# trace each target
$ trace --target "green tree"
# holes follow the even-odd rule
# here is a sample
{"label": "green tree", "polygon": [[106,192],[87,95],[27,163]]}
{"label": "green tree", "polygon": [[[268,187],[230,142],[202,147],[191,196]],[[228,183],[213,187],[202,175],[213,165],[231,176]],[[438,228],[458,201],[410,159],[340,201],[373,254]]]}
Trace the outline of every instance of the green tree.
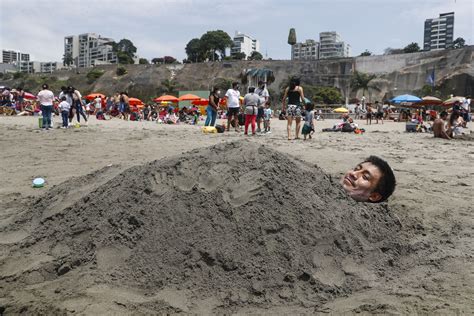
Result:
{"label": "green tree", "polygon": [[71,53],[65,53],[63,56],[63,65],[65,66],[69,66],[73,64],[73,60],[72,55]]}
{"label": "green tree", "polygon": [[172,64],[177,62],[177,59],[171,56],[164,56],[164,58],[163,59],[165,64]]}
{"label": "green tree", "polygon": [[261,60],[263,59],[263,55],[259,52],[255,51],[253,51],[249,57],[248,59],[251,60]]}
{"label": "green tree", "polygon": [[462,48],[466,46],[465,41],[462,37],[460,37],[456,38],[453,42],[453,46],[451,46],[455,49]]}
{"label": "green tree", "polygon": [[127,72],[126,68],[122,66],[118,66],[116,72],[116,73],[118,76],[122,76],[126,74]]}
{"label": "green tree", "polygon": [[297,40],[296,36],[296,32],[294,28],[290,28],[288,38],[288,44],[292,46],[296,44]]}
{"label": "green tree", "polygon": [[187,59],[193,62],[200,62],[204,61],[204,56],[202,47],[200,39],[196,38],[195,38],[191,40],[190,40],[186,46],[185,51],[187,55]]}
{"label": "green tree", "polygon": [[145,58],[140,58],[139,60],[139,64],[149,64],[149,61]]}
{"label": "green tree", "polygon": [[371,56],[372,54],[372,52],[371,52],[366,49],[363,53],[360,54],[360,56]]}
{"label": "green tree", "polygon": [[163,64],[164,62],[164,58],[160,57],[161,58],[154,58],[150,61],[154,64]]}
{"label": "green tree", "polygon": [[206,57],[210,57],[214,60],[216,54],[219,54],[221,59],[225,57],[225,52],[226,48],[230,48],[233,42],[230,36],[225,32],[221,30],[214,31],[209,31],[202,35],[200,39],[200,48],[201,52],[206,52]]}
{"label": "green tree", "polygon": [[105,71],[97,68],[93,68],[88,72],[86,76],[87,80],[88,83],[91,84],[97,80],[99,78],[105,73]]}
{"label": "green tree", "polygon": [[237,60],[244,60],[246,58],[246,54],[243,52],[237,52],[239,53],[235,53],[232,55],[232,59]]}
{"label": "green tree", "polygon": [[118,63],[121,64],[133,64],[134,62],[135,52],[136,54],[137,49],[130,40],[126,39],[123,39],[118,42],[119,43],[113,42],[108,43],[111,45],[113,50],[116,54],[118,59]]}
{"label": "green tree", "polygon": [[419,47],[418,43],[413,42],[403,48],[403,52],[406,53],[411,53],[418,52],[420,51],[420,47]]}
{"label": "green tree", "polygon": [[[363,95],[365,95],[365,92],[371,90],[380,91],[380,89],[374,85],[369,83],[376,78],[376,75],[372,74],[370,75],[356,71],[353,75],[351,79],[350,85],[353,91],[357,92],[358,91],[362,89],[363,91]],[[370,100],[370,94],[369,96],[369,102]]]}
{"label": "green tree", "polygon": [[166,79],[161,81],[161,93],[169,94],[173,94],[177,89],[177,84],[174,80]]}

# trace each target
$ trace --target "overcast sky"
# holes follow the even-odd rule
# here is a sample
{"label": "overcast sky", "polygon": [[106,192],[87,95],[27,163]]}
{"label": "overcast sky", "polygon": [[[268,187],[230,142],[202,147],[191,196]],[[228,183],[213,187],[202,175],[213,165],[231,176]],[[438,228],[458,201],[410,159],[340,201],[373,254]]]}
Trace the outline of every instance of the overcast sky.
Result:
{"label": "overcast sky", "polygon": [[124,37],[131,40],[138,49],[137,55],[148,59],[169,55],[181,60],[186,57],[184,48],[191,39],[198,38],[208,30],[223,30],[233,37],[236,30],[260,40],[262,55],[275,59],[290,59],[290,48],[287,42],[288,32],[291,27],[295,28],[298,42],[308,39],[319,39],[319,33],[325,31],[337,31],[345,41],[351,45],[353,57],[367,49],[375,54],[382,54],[386,47],[401,48],[412,42],[417,42],[422,48],[424,19],[437,17],[441,13],[455,11],[454,38],[463,37],[469,45],[473,45],[474,0],[260,0],[126,0],[0,0],[0,48],[15,50],[30,54],[34,61],[61,61],[64,52],[63,37],[89,32],[112,38],[117,42]]}

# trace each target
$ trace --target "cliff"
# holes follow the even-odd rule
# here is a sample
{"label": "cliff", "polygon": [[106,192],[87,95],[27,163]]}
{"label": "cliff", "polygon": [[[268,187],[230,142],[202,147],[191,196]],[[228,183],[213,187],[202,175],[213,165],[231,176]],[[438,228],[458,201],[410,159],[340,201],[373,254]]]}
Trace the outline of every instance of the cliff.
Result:
{"label": "cliff", "polygon": [[22,86],[28,91],[37,92],[42,82],[47,82],[53,90],[58,91],[61,85],[73,85],[85,93],[100,92],[107,94],[125,90],[132,96],[148,100],[162,93],[162,80],[173,79],[177,84],[179,90],[207,90],[219,80],[238,81],[243,70],[253,68],[266,68],[273,71],[276,80],[268,87],[274,91],[278,91],[280,84],[290,76],[299,76],[304,84],[336,87],[341,90],[343,96],[354,97],[361,97],[362,92],[353,92],[350,88],[350,79],[354,70],[378,75],[373,82],[381,91],[369,90],[369,98],[381,100],[403,93],[413,93],[425,86],[428,74],[434,69],[437,88],[445,95],[474,95],[474,73],[473,62],[474,46],[469,46],[462,49],[405,54],[361,57],[308,61],[271,60],[255,61],[229,61],[179,65],[124,65],[128,73],[122,76],[116,76],[116,65],[100,66],[96,68],[106,71],[101,77],[89,84],[86,76],[90,69],[59,71],[52,74],[37,74],[15,79],[0,79],[0,84],[12,87]]}

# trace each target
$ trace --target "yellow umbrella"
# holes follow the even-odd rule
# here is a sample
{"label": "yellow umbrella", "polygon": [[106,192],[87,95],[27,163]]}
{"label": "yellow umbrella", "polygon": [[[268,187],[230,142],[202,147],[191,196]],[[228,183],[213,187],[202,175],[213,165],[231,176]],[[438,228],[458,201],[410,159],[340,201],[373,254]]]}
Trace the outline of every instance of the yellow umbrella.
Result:
{"label": "yellow umbrella", "polygon": [[333,112],[338,113],[348,113],[349,111],[348,109],[343,107],[341,107],[334,109]]}

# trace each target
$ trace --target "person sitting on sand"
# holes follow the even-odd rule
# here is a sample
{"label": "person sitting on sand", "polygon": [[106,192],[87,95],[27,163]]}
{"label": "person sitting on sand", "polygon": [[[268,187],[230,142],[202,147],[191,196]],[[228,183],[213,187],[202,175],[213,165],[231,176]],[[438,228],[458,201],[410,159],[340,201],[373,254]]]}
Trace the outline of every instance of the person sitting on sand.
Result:
{"label": "person sitting on sand", "polygon": [[450,116],[448,126],[448,135],[451,137],[455,138],[456,136],[460,136],[463,134],[463,130],[462,125],[463,127],[464,122],[459,112],[453,111]]}
{"label": "person sitting on sand", "polygon": [[446,120],[448,116],[448,112],[444,111],[440,113],[440,117],[436,119],[435,120],[432,126],[433,133],[435,138],[451,139],[447,132],[446,124]]}
{"label": "person sitting on sand", "polygon": [[376,156],[370,156],[357,165],[354,169],[348,170],[341,180],[341,185],[348,195],[356,201],[363,202],[378,203],[386,200],[393,194],[396,184],[396,180],[392,170],[386,161]]}

